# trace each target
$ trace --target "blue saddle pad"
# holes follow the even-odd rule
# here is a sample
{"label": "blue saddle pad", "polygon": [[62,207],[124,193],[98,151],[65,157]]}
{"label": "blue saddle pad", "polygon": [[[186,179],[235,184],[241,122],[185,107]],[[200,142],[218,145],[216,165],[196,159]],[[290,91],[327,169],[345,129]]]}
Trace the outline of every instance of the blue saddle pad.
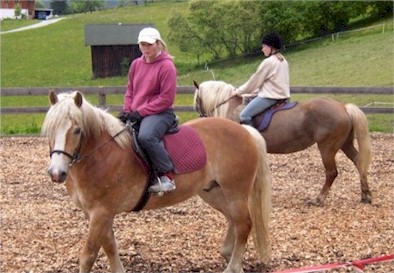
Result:
{"label": "blue saddle pad", "polygon": [[296,106],[297,102],[287,102],[278,106],[274,106],[270,108],[261,114],[262,116],[261,120],[258,118],[255,120],[260,120],[260,122],[257,122],[258,126],[255,127],[260,131],[263,131],[268,128],[269,125],[271,121],[273,114],[277,112],[278,111],[290,109]]}

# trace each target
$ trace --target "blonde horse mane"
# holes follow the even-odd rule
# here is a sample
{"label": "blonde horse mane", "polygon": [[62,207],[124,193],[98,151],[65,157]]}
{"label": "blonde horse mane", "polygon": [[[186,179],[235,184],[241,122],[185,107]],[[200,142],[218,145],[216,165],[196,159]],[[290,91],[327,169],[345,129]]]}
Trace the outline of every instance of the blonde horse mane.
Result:
{"label": "blonde horse mane", "polygon": [[202,109],[208,116],[225,117],[228,110],[229,104],[227,103],[222,104],[219,108],[217,105],[223,102],[228,99],[232,94],[235,88],[234,86],[223,81],[205,81],[199,85],[199,87],[195,94],[194,101],[196,105],[197,101],[197,96],[199,96],[202,103],[201,104]]}
{"label": "blonde horse mane", "polygon": [[[79,124],[86,137],[92,136],[95,137],[99,137],[102,132],[106,131],[109,135],[114,136],[126,127],[116,118],[105,110],[95,107],[87,101],[79,91],[74,91],[72,92],[58,94],[58,102],[52,105],[46,115],[42,128],[42,134],[46,136],[51,140],[55,137],[55,132],[57,132],[59,128],[64,127],[67,122],[71,121]],[[114,140],[123,148],[130,144],[131,139],[129,133],[122,133],[115,138]],[[82,105],[78,108],[74,99],[78,92],[82,95]],[[63,117],[68,117],[67,119]]]}

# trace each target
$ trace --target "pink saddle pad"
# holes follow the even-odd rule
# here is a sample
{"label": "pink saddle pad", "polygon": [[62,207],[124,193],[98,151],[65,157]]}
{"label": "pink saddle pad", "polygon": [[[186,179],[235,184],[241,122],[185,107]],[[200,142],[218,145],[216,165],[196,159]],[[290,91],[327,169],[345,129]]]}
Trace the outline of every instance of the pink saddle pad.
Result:
{"label": "pink saddle pad", "polygon": [[165,135],[164,139],[163,139],[165,147],[168,152],[171,159],[174,165],[175,173],[183,173],[192,172],[198,170],[203,167],[206,163],[207,159],[206,154],[205,147],[195,129],[189,126],[183,125],[179,126],[179,130],[177,133]]}

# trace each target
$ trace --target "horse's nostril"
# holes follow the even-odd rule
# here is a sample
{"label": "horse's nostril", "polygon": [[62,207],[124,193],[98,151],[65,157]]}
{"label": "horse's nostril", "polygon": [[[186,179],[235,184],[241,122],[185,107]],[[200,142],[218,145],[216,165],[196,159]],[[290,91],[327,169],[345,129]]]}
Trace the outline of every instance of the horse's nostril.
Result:
{"label": "horse's nostril", "polygon": [[65,181],[67,177],[67,173],[63,171],[60,173],[60,178],[59,176],[60,180],[59,178],[60,181],[58,182],[64,182]]}

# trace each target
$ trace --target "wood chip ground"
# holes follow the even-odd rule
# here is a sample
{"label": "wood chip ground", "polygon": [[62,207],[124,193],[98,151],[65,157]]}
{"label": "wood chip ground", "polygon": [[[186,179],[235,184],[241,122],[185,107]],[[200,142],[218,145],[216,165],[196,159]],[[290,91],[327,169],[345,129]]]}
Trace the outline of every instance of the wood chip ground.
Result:
{"label": "wood chip ground", "polygon": [[[372,133],[373,160],[369,175],[369,184],[373,194],[373,204],[360,204],[360,186],[357,172],[351,162],[340,152],[337,157],[339,175],[333,185],[323,208],[306,205],[307,201],[315,197],[321,188],[324,180],[324,171],[316,145],[299,153],[284,155],[269,155],[273,178],[273,209],[271,226],[272,256],[268,263],[261,264],[250,240],[244,257],[244,271],[249,272],[272,272],[286,269],[370,258],[394,253],[394,153],[393,134]],[[39,137],[2,137],[1,142],[1,172],[1,195],[0,272],[78,272],[78,257],[87,233],[88,223],[81,211],[75,207],[66,193],[64,185],[52,183],[46,173],[49,161],[47,140]],[[227,265],[218,252],[225,233],[226,224],[223,217],[196,197],[184,203],[161,210],[136,213],[124,213],[117,216],[114,227],[122,262],[128,272],[222,272]],[[393,262],[370,264],[363,271],[381,273],[394,272]],[[110,272],[106,255],[101,250],[92,272]],[[355,268],[343,268],[331,272],[356,272]]]}

